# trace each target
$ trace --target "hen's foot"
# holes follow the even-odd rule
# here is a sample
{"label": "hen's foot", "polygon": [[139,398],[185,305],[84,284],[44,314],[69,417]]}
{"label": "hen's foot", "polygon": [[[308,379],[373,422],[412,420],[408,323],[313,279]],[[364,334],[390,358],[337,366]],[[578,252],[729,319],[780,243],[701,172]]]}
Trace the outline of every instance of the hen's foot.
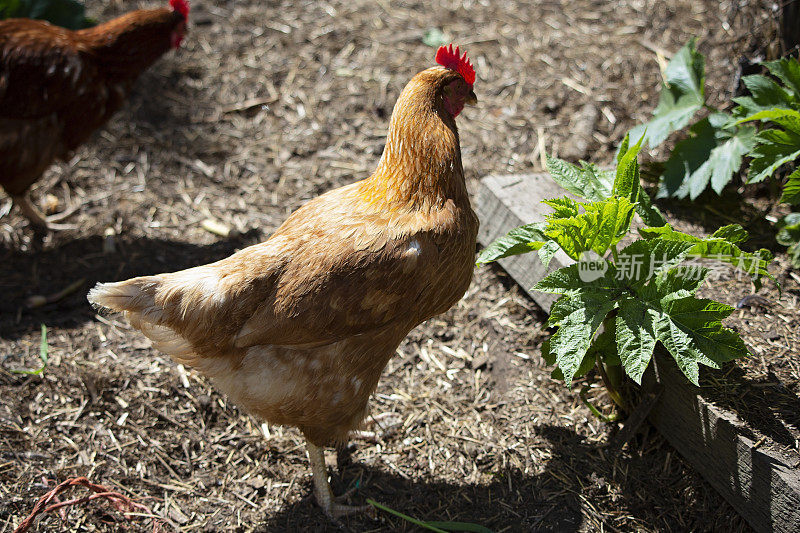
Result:
{"label": "hen's foot", "polygon": [[367,430],[365,429],[350,431],[350,438],[362,440],[375,444],[381,442],[385,436],[392,433],[394,429],[402,424],[402,417],[397,413],[387,412],[368,416],[363,423],[363,427],[368,428],[375,428]]}
{"label": "hen's foot", "polygon": [[67,224],[60,224],[56,223],[71,215],[80,208],[80,204],[74,206],[60,213],[46,217],[39,212],[25,195],[12,196],[13,202],[19,207],[22,214],[26,217],[36,233],[45,233],[51,231],[77,229],[77,225]]}
{"label": "hen's foot", "polygon": [[328,481],[327,468],[324,458],[324,450],[307,441],[307,450],[311,464],[314,486],[314,493],[318,503],[329,518],[335,521],[339,518],[347,515],[369,511],[373,509],[371,505],[354,506],[338,503],[338,500],[343,500],[349,497],[358,487],[354,487],[338,497],[334,497]]}

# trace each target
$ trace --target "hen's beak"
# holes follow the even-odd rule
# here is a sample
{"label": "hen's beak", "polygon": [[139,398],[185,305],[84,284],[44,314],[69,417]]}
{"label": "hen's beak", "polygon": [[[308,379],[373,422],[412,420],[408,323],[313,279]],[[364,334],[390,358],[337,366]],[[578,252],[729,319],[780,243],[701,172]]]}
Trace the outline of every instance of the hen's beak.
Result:
{"label": "hen's beak", "polygon": [[478,101],[476,96],[473,90],[471,88],[465,100],[465,104],[473,106],[477,104]]}

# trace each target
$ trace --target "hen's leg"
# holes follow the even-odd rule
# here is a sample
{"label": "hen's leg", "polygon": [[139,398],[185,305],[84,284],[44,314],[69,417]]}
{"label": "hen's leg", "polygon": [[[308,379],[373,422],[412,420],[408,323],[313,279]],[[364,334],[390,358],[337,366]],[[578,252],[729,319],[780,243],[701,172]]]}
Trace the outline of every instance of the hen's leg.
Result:
{"label": "hen's leg", "polygon": [[43,215],[34,207],[26,195],[22,194],[23,195],[13,195],[12,198],[13,203],[18,206],[24,217],[26,217],[31,225],[38,230],[43,231],[47,231],[47,222]]}
{"label": "hen's leg", "polygon": [[44,217],[33,205],[26,194],[20,195],[11,195],[12,201],[19,207],[21,212],[25,216],[36,231],[45,232],[51,230],[56,230],[75,229],[77,226],[56,224],[52,222],[65,218],[74,212],[77,208],[71,209],[64,213],[60,213],[49,219]]}
{"label": "hen's leg", "polygon": [[362,506],[352,506],[336,503],[328,481],[327,468],[325,462],[323,448],[318,447],[307,440],[307,451],[311,463],[314,486],[314,494],[319,504],[323,509],[327,516],[334,520],[339,517],[358,512],[363,512],[372,508],[368,505]]}

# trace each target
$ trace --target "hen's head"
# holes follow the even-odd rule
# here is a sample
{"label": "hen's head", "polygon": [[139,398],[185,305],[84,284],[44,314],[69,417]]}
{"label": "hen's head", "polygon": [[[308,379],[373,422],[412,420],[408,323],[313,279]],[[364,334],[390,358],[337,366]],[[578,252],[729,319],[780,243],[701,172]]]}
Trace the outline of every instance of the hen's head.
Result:
{"label": "hen's head", "polygon": [[177,17],[176,24],[170,36],[170,43],[173,48],[179,48],[181,43],[184,38],[187,31],[187,24],[190,8],[187,0],[169,0],[169,4],[175,16]]}
{"label": "hen's head", "polygon": [[477,99],[472,87],[476,78],[474,69],[466,53],[461,54],[458,45],[454,48],[451,44],[446,47],[442,46],[437,50],[435,61],[444,68],[435,67],[424,72],[430,72],[437,89],[437,98],[441,97],[443,108],[455,118],[463,109],[465,104],[472,105],[477,104]]}

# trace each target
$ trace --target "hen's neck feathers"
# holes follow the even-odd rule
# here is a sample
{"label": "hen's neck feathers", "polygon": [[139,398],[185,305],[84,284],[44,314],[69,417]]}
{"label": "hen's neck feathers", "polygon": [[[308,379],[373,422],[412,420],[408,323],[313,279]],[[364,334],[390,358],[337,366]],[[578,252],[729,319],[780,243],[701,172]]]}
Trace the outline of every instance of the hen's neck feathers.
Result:
{"label": "hen's neck feathers", "polygon": [[442,206],[449,200],[460,203],[468,199],[463,174],[458,133],[454,117],[445,110],[439,88],[440,82],[449,73],[443,68],[433,67],[416,75],[403,90],[395,105],[383,154],[375,172],[362,186],[362,195],[369,201],[389,209],[410,209],[428,211]]}
{"label": "hen's neck feathers", "polygon": [[141,71],[149,66],[170,49],[170,36],[182,17],[168,8],[146,10],[139,10],[131,12],[94,27],[74,32],[75,39],[82,52],[95,58],[108,74],[121,77],[136,77]]}

